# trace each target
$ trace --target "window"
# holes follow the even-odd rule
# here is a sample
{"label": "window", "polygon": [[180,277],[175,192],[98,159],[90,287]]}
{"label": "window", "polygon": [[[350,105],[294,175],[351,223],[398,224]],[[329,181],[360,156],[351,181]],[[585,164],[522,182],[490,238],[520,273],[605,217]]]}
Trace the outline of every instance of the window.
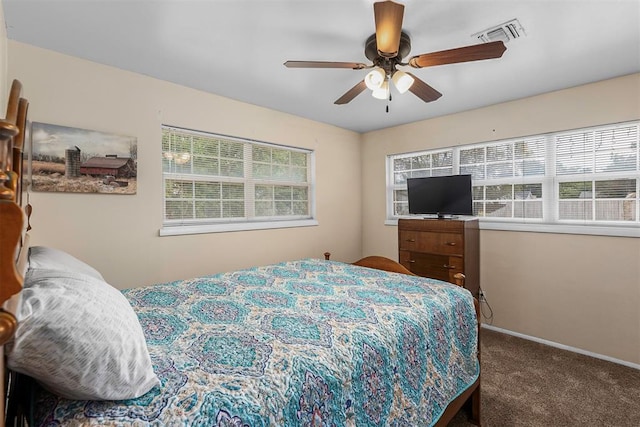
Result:
{"label": "window", "polygon": [[164,219],[161,235],[184,234],[223,231],[315,225],[313,187],[313,151],[171,127],[162,126],[162,137],[164,200]]}
{"label": "window", "polygon": [[391,211],[393,216],[408,215],[409,212],[408,207],[407,188],[406,179],[413,178],[431,176],[444,176],[453,174],[453,150],[449,149],[447,150],[434,151],[415,154],[408,154],[395,156],[391,159],[392,167],[390,191],[389,193],[392,201],[392,206]]}
{"label": "window", "polygon": [[[451,148],[388,156],[388,219],[392,222],[400,216],[408,214],[406,179],[411,177],[450,174],[472,174],[474,214],[479,217],[485,228],[530,230],[640,236],[639,200],[638,193],[640,182],[640,130],[639,121],[617,124]],[[524,227],[514,227],[509,225],[525,223]],[[447,161],[434,162],[434,158]]]}
{"label": "window", "polygon": [[591,129],[560,134],[556,136],[556,174],[558,178],[558,215],[560,220],[577,221],[638,223],[638,185],[639,177],[638,124],[628,124],[622,126]]}
{"label": "window", "polygon": [[544,137],[535,137],[459,148],[459,168],[460,174],[471,174],[473,183],[474,215],[482,217],[497,218],[523,218],[543,219],[543,187],[545,175],[545,163],[546,143]]}

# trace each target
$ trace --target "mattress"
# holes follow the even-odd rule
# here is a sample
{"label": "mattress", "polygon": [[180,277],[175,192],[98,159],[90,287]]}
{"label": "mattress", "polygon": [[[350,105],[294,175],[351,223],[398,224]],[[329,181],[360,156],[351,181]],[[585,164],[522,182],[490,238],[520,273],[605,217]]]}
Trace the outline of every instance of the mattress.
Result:
{"label": "mattress", "polygon": [[441,281],[381,271],[333,261],[306,259],[122,291],[141,321],[154,369],[162,383],[139,398],[122,401],[74,401],[60,398],[41,389],[35,392],[34,426],[78,425],[129,426],[429,426],[436,422],[448,404],[478,379],[477,324],[472,295],[467,290]]}

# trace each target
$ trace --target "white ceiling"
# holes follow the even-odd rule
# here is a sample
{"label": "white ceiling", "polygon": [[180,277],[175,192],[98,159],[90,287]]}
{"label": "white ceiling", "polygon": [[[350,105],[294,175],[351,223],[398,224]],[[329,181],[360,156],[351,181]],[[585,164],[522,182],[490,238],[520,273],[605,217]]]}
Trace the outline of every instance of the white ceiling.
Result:
{"label": "white ceiling", "polygon": [[403,28],[412,38],[411,56],[478,43],[471,35],[517,17],[526,32],[525,37],[509,42],[503,58],[413,70],[416,75],[444,95],[436,101],[426,104],[412,94],[395,95],[390,103],[372,98],[368,89],[346,105],[333,105],[334,101],[363,78],[368,70],[332,69],[288,69],[282,65],[287,60],[307,60],[369,62],[364,55],[364,41],[374,32],[373,0],[127,0],[0,0],[4,9],[8,38],[238,100],[362,132],[393,126],[628,74],[640,72],[640,0],[561,1],[406,0]]}

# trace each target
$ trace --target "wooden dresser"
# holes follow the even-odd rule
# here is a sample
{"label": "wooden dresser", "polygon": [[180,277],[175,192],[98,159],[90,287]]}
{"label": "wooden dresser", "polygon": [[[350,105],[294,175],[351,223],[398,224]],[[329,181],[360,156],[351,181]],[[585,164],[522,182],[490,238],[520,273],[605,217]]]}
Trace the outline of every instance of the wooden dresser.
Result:
{"label": "wooden dresser", "polygon": [[399,219],[398,226],[399,262],[413,273],[421,276],[434,278],[451,282],[455,282],[453,276],[457,273],[466,274],[465,286],[477,299],[479,290],[479,231],[477,219],[437,219]]}

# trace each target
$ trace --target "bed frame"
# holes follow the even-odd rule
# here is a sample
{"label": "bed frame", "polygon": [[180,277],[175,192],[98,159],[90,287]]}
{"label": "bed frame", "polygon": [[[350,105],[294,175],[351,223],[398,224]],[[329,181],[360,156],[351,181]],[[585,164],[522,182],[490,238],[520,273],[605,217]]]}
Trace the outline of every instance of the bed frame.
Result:
{"label": "bed frame", "polygon": [[[22,206],[22,180],[23,150],[27,125],[28,101],[21,97],[22,85],[18,80],[14,80],[11,87],[5,119],[0,119],[0,307],[6,304],[13,305],[17,303],[23,282],[23,274],[28,251],[28,241],[29,217],[31,213],[31,205]],[[16,394],[14,380],[7,381],[4,353],[4,345],[11,340],[17,326],[17,320],[10,312],[0,308],[0,382],[5,385],[0,388],[0,427],[4,427],[6,418],[8,424],[14,425],[16,419],[21,419],[20,410],[9,403],[5,409],[6,394]],[[470,411],[470,421],[480,426],[480,376],[476,381],[447,407],[436,426],[446,426],[465,405]],[[352,264],[376,269],[412,275],[415,275],[400,264],[385,257],[371,256],[357,261]],[[458,274],[455,282],[460,286],[464,286],[464,275]],[[480,318],[479,307],[476,299],[475,305],[478,322]],[[329,260],[331,254],[327,252],[324,259]]]}
{"label": "bed frame", "polygon": [[[22,208],[22,156],[26,132],[28,101],[21,97],[22,85],[18,80],[13,80],[9,96],[5,119],[0,119],[0,306],[16,304],[17,300],[11,296],[18,295],[22,288],[23,279],[22,274],[26,259],[27,250],[21,251],[23,247],[27,247],[26,240],[25,213],[31,208]],[[0,426],[4,427],[6,410],[5,405],[5,398],[8,382],[5,376],[4,344],[11,340],[17,326],[16,318],[10,312],[1,308],[0,313],[0,378],[4,386],[0,388],[0,409],[3,416],[0,419]]]}

